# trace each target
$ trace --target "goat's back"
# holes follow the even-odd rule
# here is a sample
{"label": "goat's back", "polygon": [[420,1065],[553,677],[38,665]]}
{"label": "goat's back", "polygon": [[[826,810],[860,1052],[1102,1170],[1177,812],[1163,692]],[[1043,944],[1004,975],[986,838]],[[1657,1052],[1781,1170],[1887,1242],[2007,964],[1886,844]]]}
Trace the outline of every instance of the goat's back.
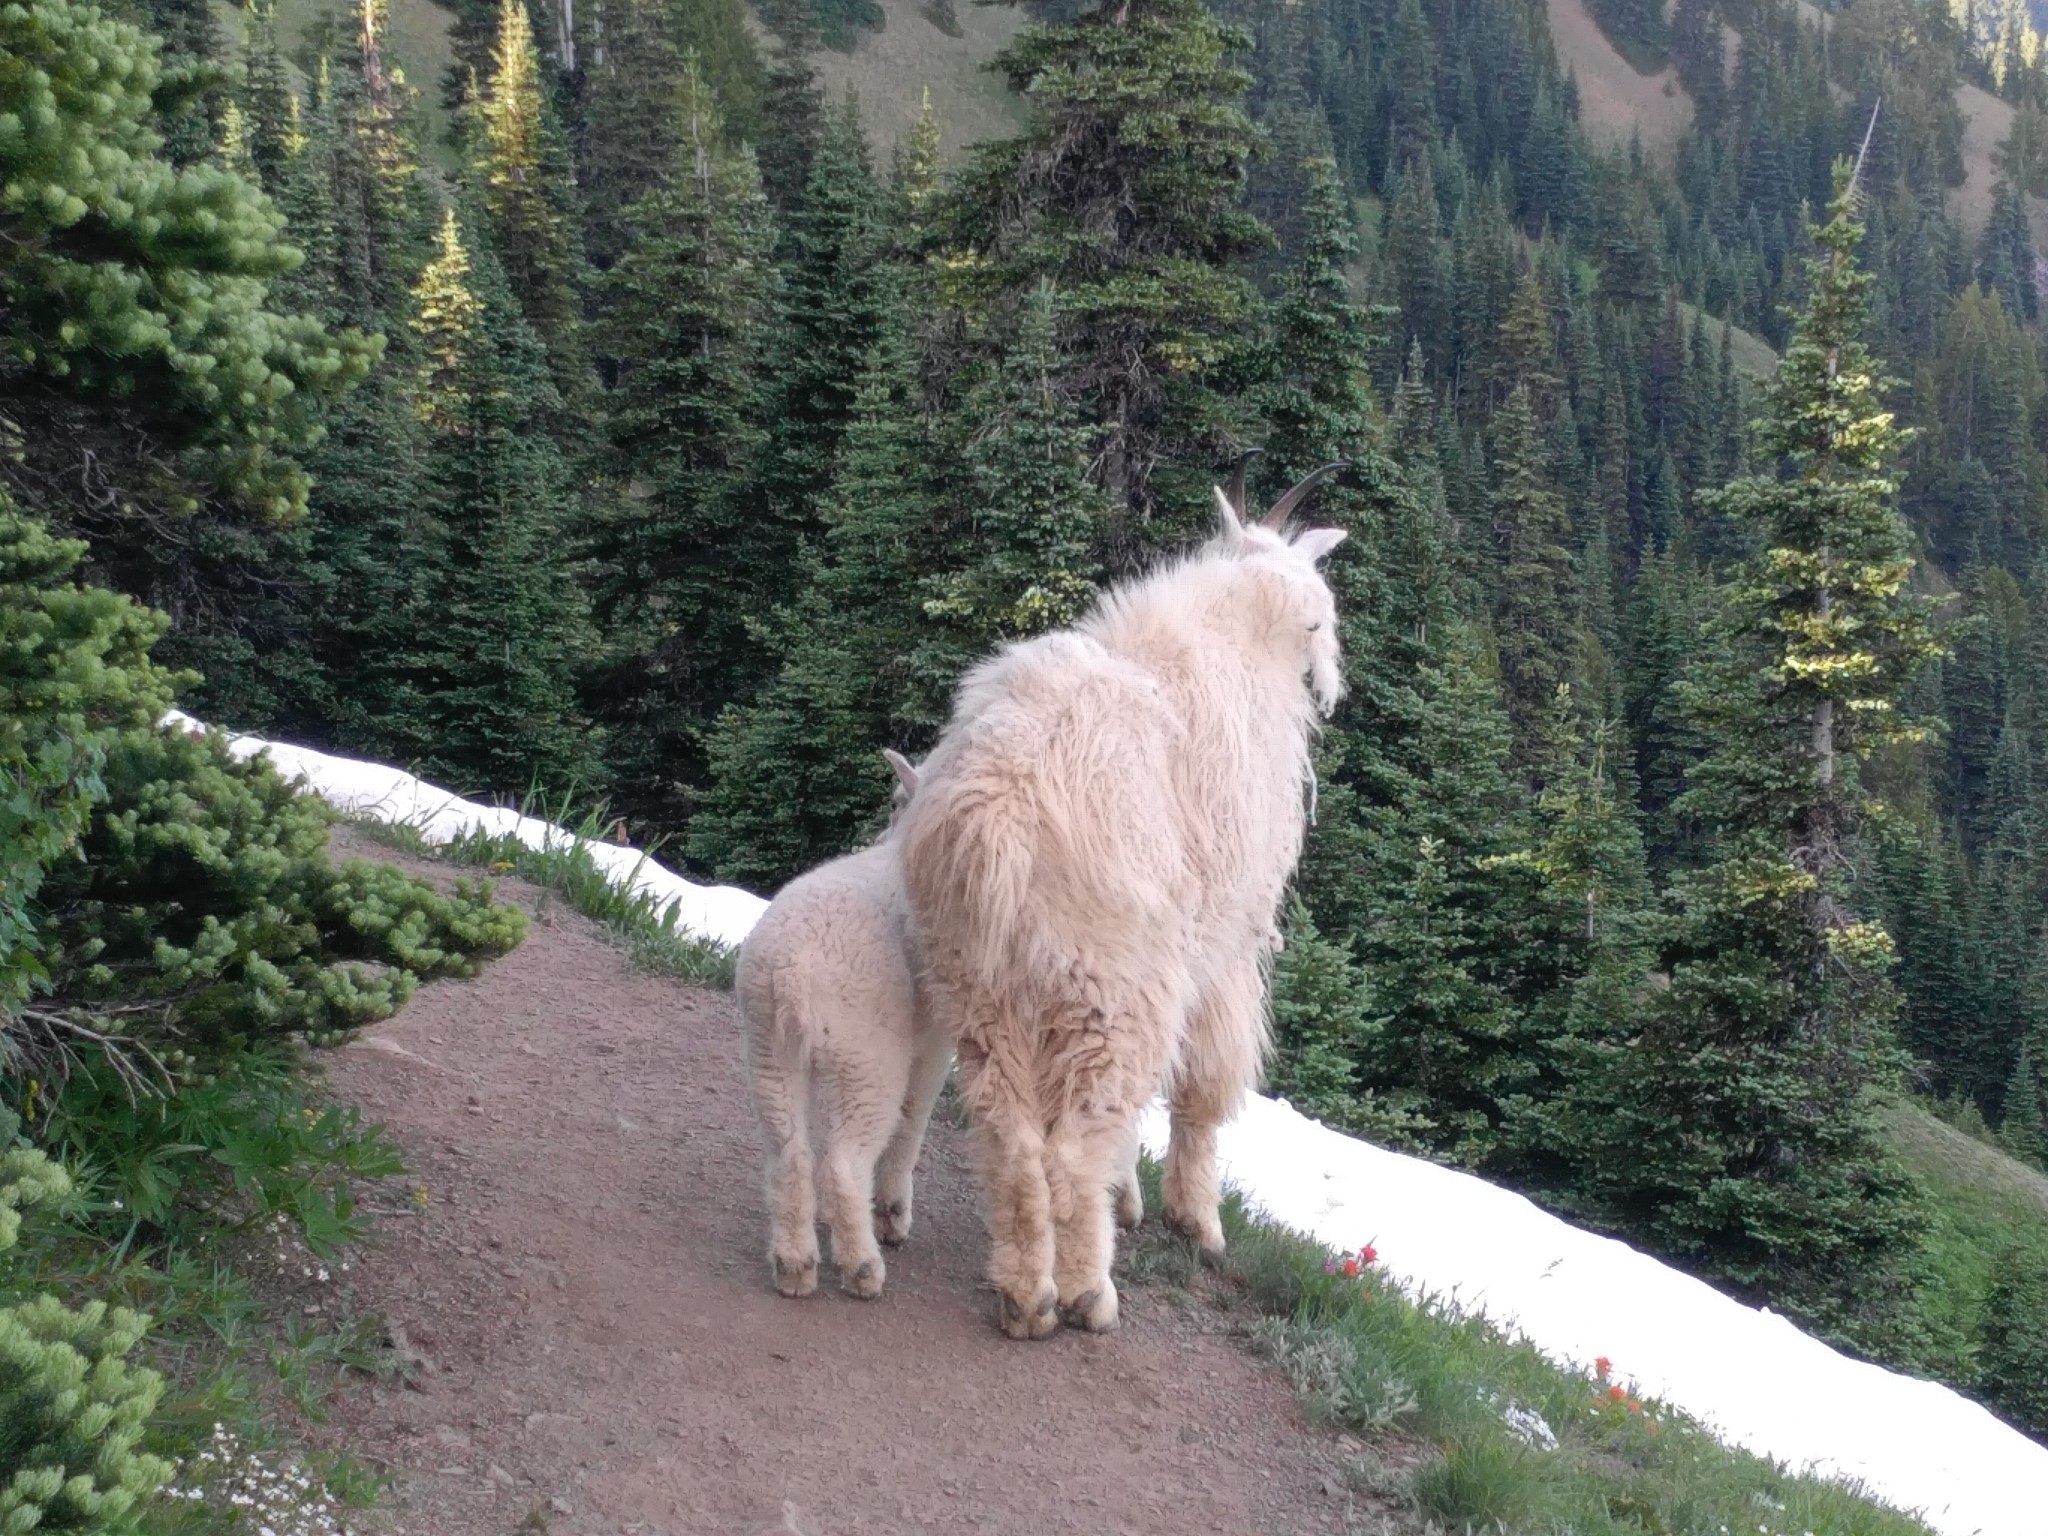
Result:
{"label": "goat's back", "polygon": [[940,971],[1008,992],[1022,1006],[1042,987],[1060,990],[1080,971],[1099,977],[1134,967],[1156,972],[1161,954],[1174,952],[1193,895],[1181,837],[1164,795],[1182,733],[1155,680],[1091,639],[1067,632],[1012,646],[968,676],[947,737],[925,762],[918,793],[905,813],[901,829],[905,885],[923,941]]}
{"label": "goat's back", "polygon": [[801,1032],[803,1053],[838,1051],[853,1037],[878,1035],[906,1044],[916,1031],[916,947],[895,843],[886,841],[816,868],[791,882],[775,897],[742,944],[736,964],[735,993],[744,1021],[756,1041]]}

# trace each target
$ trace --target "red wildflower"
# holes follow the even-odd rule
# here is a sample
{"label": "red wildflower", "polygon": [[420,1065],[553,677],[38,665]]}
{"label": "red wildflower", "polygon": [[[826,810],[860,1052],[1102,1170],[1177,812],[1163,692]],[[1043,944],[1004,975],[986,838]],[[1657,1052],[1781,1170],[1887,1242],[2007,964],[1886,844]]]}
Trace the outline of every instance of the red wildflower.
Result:
{"label": "red wildflower", "polygon": [[1355,1278],[1360,1274],[1361,1270],[1358,1260],[1348,1257],[1343,1263],[1343,1272],[1347,1278]]}
{"label": "red wildflower", "polygon": [[1369,1265],[1377,1261],[1377,1249],[1373,1244],[1369,1243],[1360,1249],[1360,1259],[1364,1264]]}
{"label": "red wildflower", "polygon": [[1612,1401],[1620,1402],[1627,1398],[1626,1389],[1619,1384],[1615,1384],[1608,1389],[1608,1398]]}
{"label": "red wildflower", "polygon": [[1604,1380],[1610,1372],[1612,1363],[1608,1357],[1602,1356],[1596,1358],[1595,1364],[1597,1377]]}
{"label": "red wildflower", "polygon": [[1632,1397],[1629,1397],[1626,1403],[1627,1411],[1632,1414],[1640,1414],[1642,1411],[1640,1403]]}

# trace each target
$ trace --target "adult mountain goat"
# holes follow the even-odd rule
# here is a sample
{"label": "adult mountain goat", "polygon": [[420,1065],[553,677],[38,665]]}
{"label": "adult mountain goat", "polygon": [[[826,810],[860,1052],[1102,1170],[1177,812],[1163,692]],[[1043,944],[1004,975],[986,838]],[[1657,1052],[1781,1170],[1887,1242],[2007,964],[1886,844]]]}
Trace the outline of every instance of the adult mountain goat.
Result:
{"label": "adult mountain goat", "polygon": [[826,1217],[843,1288],[862,1298],[880,1294],[886,1271],[876,1237],[894,1246],[908,1237],[912,1218],[912,1178],[934,1102],[952,1060],[951,1040],[919,1005],[916,946],[900,871],[895,826],[918,787],[918,771],[897,754],[884,752],[899,779],[890,831],[874,845],[809,871],[780,891],[741,946],[734,985],[746,1037],[749,1081],[763,1134],[770,1215],[770,1252],[776,1286],[786,1296],[808,1296],[817,1284],[816,1196],[809,1119],[813,1082],[822,1088],[826,1118],[824,1169]]}
{"label": "adult mountain goat", "polygon": [[1341,693],[1334,601],[1316,566],[1345,536],[1339,529],[1290,530],[1288,516],[1333,464],[1288,491],[1257,526],[1243,521],[1242,467],[1229,494],[1219,489],[1220,533],[1193,555],[1106,594],[1078,627],[1009,646],[964,679],[948,726],[899,825],[905,885],[925,950],[927,1003],[952,1033],[981,1156],[1003,1328],[1014,1338],[1045,1337],[1061,1322],[1100,1331],[1117,1323],[1110,1189],[1121,1191],[1138,1113],[1163,1084],[1170,1085],[1172,1125],[1164,1188],[1165,1214],[1209,1252],[1222,1249],[1215,1135],[1255,1080],[1267,1042],[1264,992],[1278,905],[1301,848],[1311,732]]}

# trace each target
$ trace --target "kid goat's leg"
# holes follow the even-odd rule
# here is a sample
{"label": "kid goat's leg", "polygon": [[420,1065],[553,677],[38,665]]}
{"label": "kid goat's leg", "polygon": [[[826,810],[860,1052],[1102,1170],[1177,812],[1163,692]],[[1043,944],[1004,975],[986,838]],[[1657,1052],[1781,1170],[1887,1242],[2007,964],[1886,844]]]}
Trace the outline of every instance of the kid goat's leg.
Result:
{"label": "kid goat's leg", "polygon": [[887,1272],[877,1242],[873,1215],[876,1167],[899,1122],[910,1075],[910,1063],[897,1052],[884,1050],[855,1061],[840,1060],[828,1078],[829,1121],[825,1159],[826,1210],[834,1261],[840,1272],[842,1288],[856,1296],[869,1299],[879,1295]]}
{"label": "kid goat's leg", "polygon": [[899,1122],[878,1167],[875,1207],[876,1226],[882,1242],[892,1246],[902,1244],[910,1234],[913,1215],[913,1175],[936,1099],[953,1061],[952,1042],[942,1029],[928,1027],[915,1040],[910,1077]]}
{"label": "kid goat's leg", "polygon": [[799,1020],[781,1018],[778,1005],[769,1004],[778,1014],[765,1025],[754,1024],[750,1045],[751,1084],[764,1142],[766,1187],[770,1216],[770,1254],[776,1290],[789,1297],[809,1296],[816,1288],[819,1253],[816,1232],[816,1205],[813,1179],[814,1157],[808,1133],[808,1076],[802,1052],[789,1043],[801,1038]]}

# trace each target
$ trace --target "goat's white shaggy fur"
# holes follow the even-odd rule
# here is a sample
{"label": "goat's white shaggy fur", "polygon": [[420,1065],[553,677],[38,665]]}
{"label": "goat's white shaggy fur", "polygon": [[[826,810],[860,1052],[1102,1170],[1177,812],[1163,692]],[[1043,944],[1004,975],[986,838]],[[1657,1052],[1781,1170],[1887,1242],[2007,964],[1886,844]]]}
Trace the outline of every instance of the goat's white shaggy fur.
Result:
{"label": "goat's white shaggy fur", "polygon": [[1124,1185],[1137,1113],[1162,1084],[1170,1085],[1172,1122],[1164,1188],[1166,1215],[1211,1252],[1222,1248],[1214,1134],[1255,1080],[1267,1042],[1264,994],[1279,902],[1301,850],[1311,731],[1341,692],[1334,602],[1315,565],[1344,538],[1340,529],[1288,534],[1275,526],[1306,489],[1306,482],[1251,528],[1221,490],[1222,531],[1196,554],[1106,595],[1076,628],[1009,646],[964,679],[951,720],[899,825],[906,888],[925,953],[928,1004],[953,1035],[983,1164],[1004,1330],[1016,1337],[1044,1337],[1061,1321],[1103,1330],[1117,1320],[1109,1189]]}
{"label": "goat's white shaggy fur", "polygon": [[[913,1174],[932,1109],[953,1055],[946,1029],[919,1007],[916,942],[903,889],[895,825],[876,845],[816,868],[783,888],[746,938],[738,955],[735,988],[746,1037],[750,1085],[764,1136],[774,1282],[784,1295],[803,1296],[815,1290],[819,1260],[809,1110],[813,1083],[821,1089],[826,1119],[823,1157],[826,1215],[842,1286],[859,1297],[878,1296],[887,1272],[876,1240],[899,1245],[910,1233]],[[896,815],[917,786],[916,769],[890,752],[899,780]]]}

